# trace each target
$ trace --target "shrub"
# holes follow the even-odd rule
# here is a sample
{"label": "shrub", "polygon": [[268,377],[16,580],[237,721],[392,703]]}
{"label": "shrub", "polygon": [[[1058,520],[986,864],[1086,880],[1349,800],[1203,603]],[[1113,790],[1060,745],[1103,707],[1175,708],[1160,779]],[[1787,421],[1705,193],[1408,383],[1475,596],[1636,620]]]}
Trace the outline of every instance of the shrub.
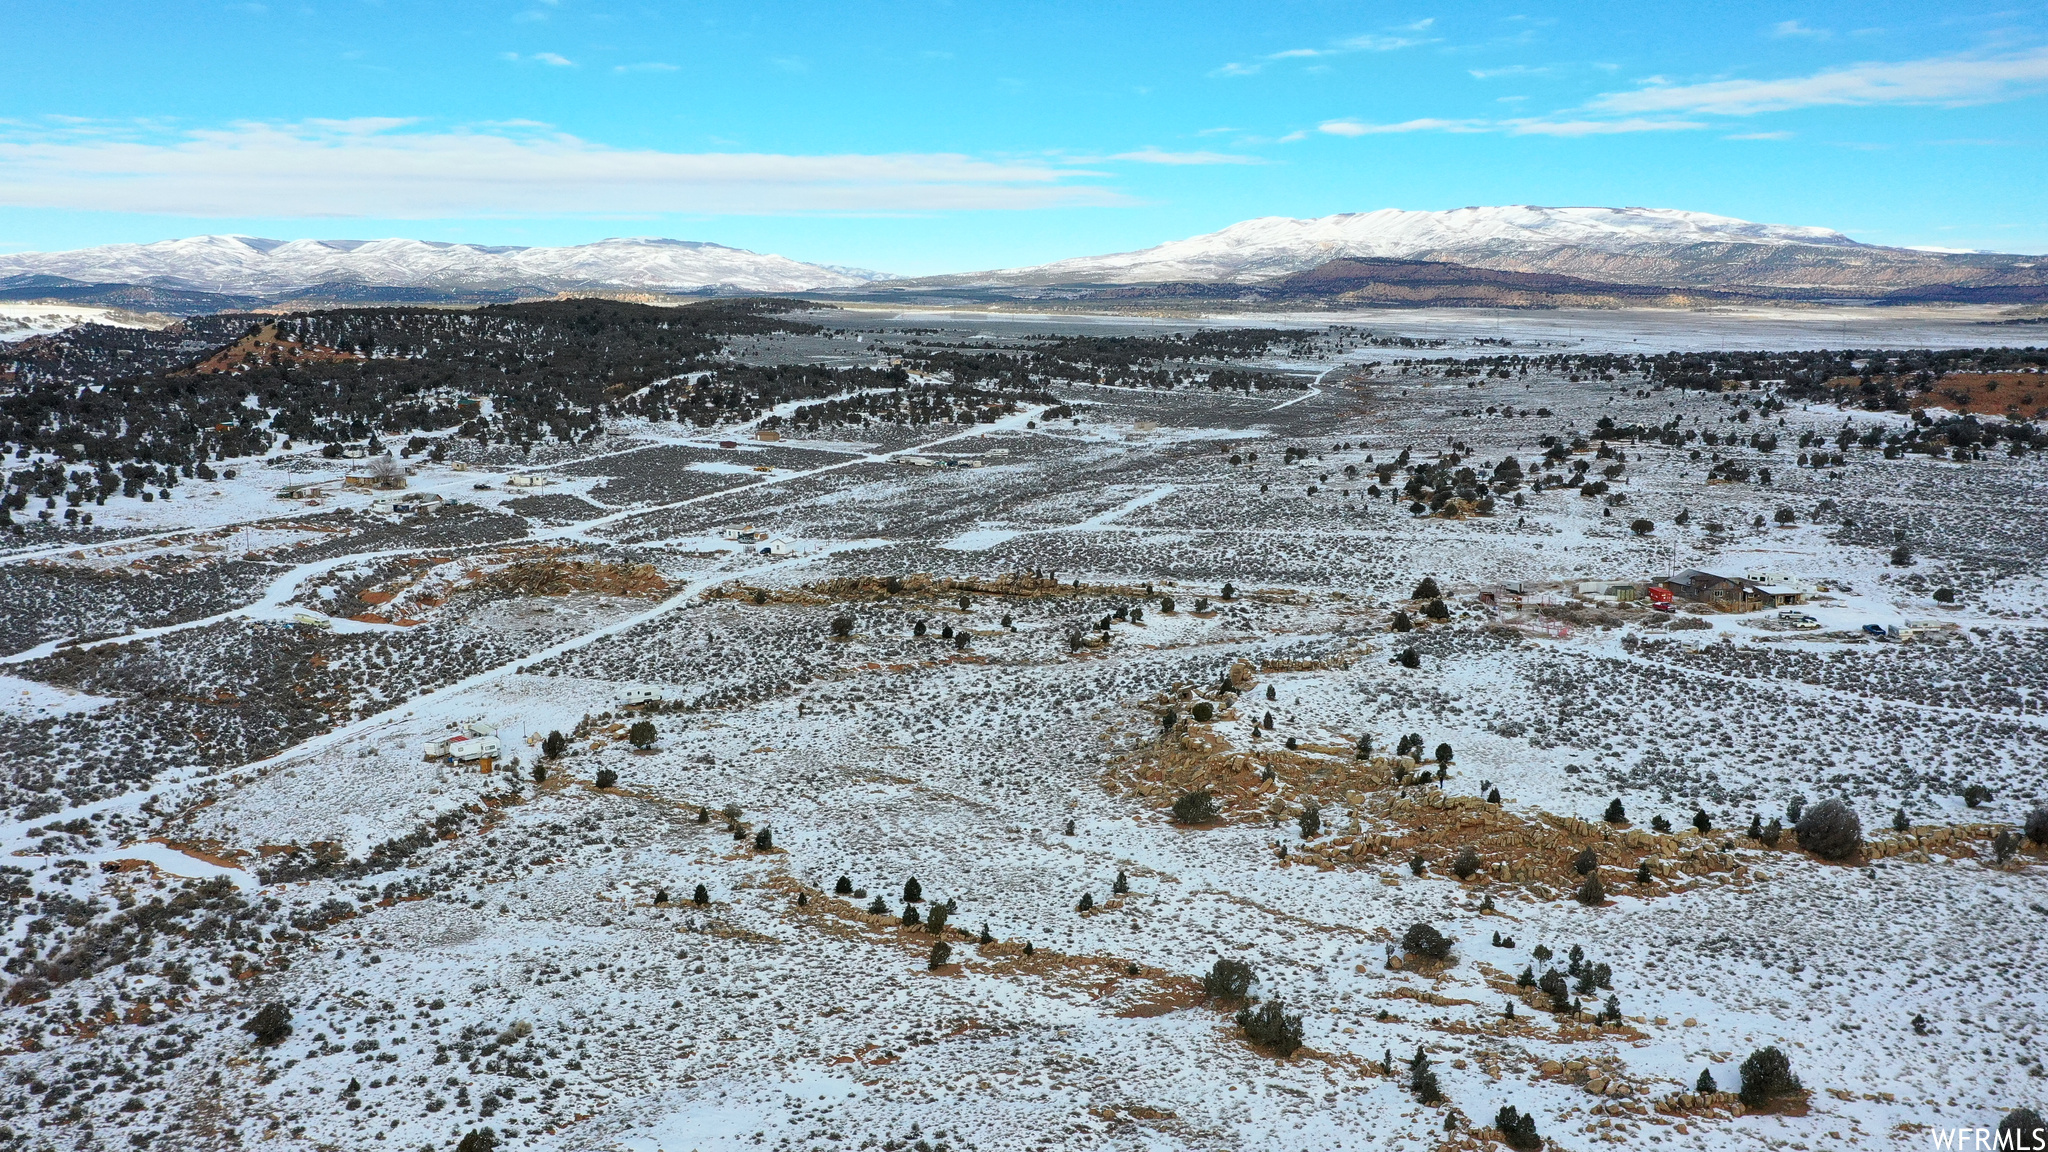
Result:
{"label": "shrub", "polygon": [[1396,610],[1393,614],[1391,624],[1391,630],[1398,633],[1413,632],[1413,624],[1411,619],[1405,611]]}
{"label": "shrub", "polygon": [[1972,784],[1963,788],[1962,795],[1966,806],[1973,809],[1995,798],[1992,790],[1980,784]]}
{"label": "shrub", "polygon": [[1538,989],[1549,998],[1552,1011],[1561,1013],[1572,1010],[1575,1006],[1565,976],[1554,968],[1548,968],[1537,984]]}
{"label": "shrub", "polygon": [[1468,845],[1461,849],[1454,859],[1453,872],[1461,880],[1471,878],[1480,868],[1480,860],[1474,848]]}
{"label": "shrub", "polygon": [[1653,522],[1647,519],[1637,519],[1632,521],[1629,526],[1632,532],[1638,536],[1646,536],[1652,533],[1655,526]]}
{"label": "shrub", "polygon": [[1452,746],[1446,742],[1442,742],[1436,747],[1434,757],[1440,766],[1448,766],[1454,760],[1454,752]]}
{"label": "shrub", "polygon": [[851,895],[854,889],[849,876],[843,875],[835,882],[834,895]]}
{"label": "shrub", "polygon": [[1671,830],[1671,824],[1667,817],[1660,814],[1652,818],[1651,825],[1653,832],[1661,834],[1668,834]]}
{"label": "shrub", "polygon": [[1403,650],[1395,659],[1403,668],[1414,670],[1420,667],[1421,660],[1418,651],[1411,647]]}
{"label": "shrub", "polygon": [[1775,1045],[1753,1051],[1740,1067],[1741,1081],[1740,1096],[1744,1104],[1752,1108],[1761,1106],[1771,1098],[1796,1093],[1801,1090],[1800,1082],[1793,1073],[1788,1058]]}
{"label": "shrub", "polygon": [[646,749],[652,746],[657,738],[657,732],[652,722],[644,719],[634,723],[628,730],[627,736],[629,742],[639,749]]}
{"label": "shrub", "polygon": [[834,638],[844,639],[850,637],[853,631],[855,622],[852,617],[843,615],[834,618],[831,622],[831,633]]}
{"label": "shrub", "polygon": [[1942,603],[1953,603],[1956,598],[1955,590],[1950,587],[1939,587],[1933,594],[1933,600]]}
{"label": "shrub", "polygon": [[567,751],[567,741],[559,731],[551,730],[543,742],[542,747],[542,755],[548,759],[558,759]]}
{"label": "shrub", "polygon": [[1605,902],[1606,894],[1597,873],[1587,875],[1584,882],[1574,894],[1575,899],[1586,906],[1596,906]]}
{"label": "shrub", "polygon": [[1998,1125],[1998,1137],[1994,1144],[1996,1149],[2035,1150],[2048,1148],[2048,1126],[2039,1113],[2030,1108],[2020,1107],[2007,1114]]}
{"label": "shrub", "polygon": [[1626,815],[1623,803],[1618,797],[1611,800],[1604,813],[1604,821],[1613,824],[1621,824],[1626,822]]}
{"label": "shrub", "polygon": [[1433,1105],[1442,1102],[1443,1096],[1439,1082],[1425,1055],[1418,1050],[1416,1059],[1411,1064],[1410,1088],[1421,1103]]}
{"label": "shrub", "polygon": [[1712,827],[1711,819],[1703,809],[1697,809],[1691,822],[1696,830],[1703,835],[1711,831]]}
{"label": "shrub", "polygon": [[936,970],[949,963],[952,945],[942,940],[933,944],[930,951],[928,961],[928,969]]}
{"label": "shrub", "polygon": [[530,770],[531,779],[537,784],[545,783],[551,773],[544,759],[536,761]]}
{"label": "shrub", "polygon": [[2021,842],[2021,837],[2009,829],[2000,831],[1992,842],[1992,850],[1996,862],[2001,865],[2008,863],[2016,853]]}
{"label": "shrub", "polygon": [[598,769],[595,778],[595,786],[600,789],[609,789],[616,786],[618,779],[617,771],[609,768]]}
{"label": "shrub", "polygon": [[477,1128],[466,1134],[456,1146],[456,1152],[493,1152],[500,1145],[493,1129],[489,1127]]}
{"label": "shrub", "polygon": [[1770,823],[1764,827],[1758,839],[1766,848],[1774,848],[1782,836],[1783,824],[1778,818],[1774,817]]}
{"label": "shrub", "polygon": [[291,1015],[288,1009],[280,1003],[272,1002],[259,1009],[251,1018],[242,1025],[242,1029],[251,1033],[259,1045],[273,1045],[285,1039],[292,1032]]}
{"label": "shrub", "polygon": [[708,906],[711,902],[707,887],[700,882],[695,887],[692,898],[692,903],[698,907]]}
{"label": "shrub", "polygon": [[1091,893],[1084,893],[1077,903],[1076,908],[1076,912],[1085,912],[1091,910],[1094,906],[1094,901]]}
{"label": "shrub", "polygon": [[1183,824],[1200,824],[1214,820],[1218,814],[1213,795],[1208,789],[1185,793],[1174,802],[1172,809],[1174,819]]}
{"label": "shrub", "polygon": [[1599,864],[1599,859],[1596,851],[1592,847],[1587,847],[1577,854],[1573,862],[1573,869],[1580,876],[1588,876],[1596,870]]}
{"label": "shrub", "polygon": [[1800,847],[1824,859],[1839,860],[1851,856],[1860,848],[1862,841],[1860,820],[1849,806],[1838,798],[1830,798],[1804,811],[1795,827],[1796,836]]}
{"label": "shrub", "polygon": [[1190,713],[1193,720],[1204,723],[1210,722],[1214,718],[1215,712],[1213,704],[1208,701],[1198,701],[1192,706]]}
{"label": "shrub", "polygon": [[1236,1022],[1253,1044],[1269,1049],[1282,1058],[1290,1056],[1302,1045],[1302,1024],[1300,1015],[1289,1015],[1284,1012],[1284,1004],[1281,998],[1276,997],[1254,1008],[1247,1006],[1236,1015]]}
{"label": "shrub", "polygon": [[1533,1115],[1521,1113],[1512,1105],[1501,1107],[1495,1116],[1494,1126],[1502,1135],[1503,1141],[1518,1152],[1540,1152],[1544,1145],[1543,1139],[1537,1132]]}
{"label": "shrub", "polygon": [[1424,614],[1428,619],[1441,622],[1451,620],[1451,614],[1445,602],[1440,599],[1432,599],[1425,608]]}
{"label": "shrub", "polygon": [[1432,600],[1440,598],[1442,594],[1441,590],[1436,581],[1431,577],[1424,577],[1415,588],[1411,595],[1410,600]]}
{"label": "shrub", "polygon": [[887,902],[878,894],[870,903],[867,910],[869,914],[874,915],[886,914],[888,910]]}
{"label": "shrub", "polygon": [[1403,935],[1402,944],[1405,951],[1418,954],[1433,960],[1444,960],[1450,955],[1453,942],[1427,922],[1416,922]]}
{"label": "shrub", "polygon": [[1312,839],[1321,832],[1321,809],[1313,800],[1305,803],[1298,817],[1298,826],[1303,839]]}
{"label": "shrub", "polygon": [[1172,596],[1164,596],[1161,600],[1160,608],[1163,613],[1168,614],[1173,614],[1176,610],[1176,605]]}
{"label": "shrub", "polygon": [[2025,821],[2025,833],[2028,839],[2037,845],[2048,845],[2048,805],[2040,805],[2031,810]]}
{"label": "shrub", "polygon": [[770,828],[763,826],[754,836],[754,846],[757,851],[767,851],[773,848],[772,832]]}
{"label": "shrub", "polygon": [[1211,971],[1200,978],[1200,983],[1205,994],[1212,999],[1230,1001],[1244,1001],[1254,978],[1253,968],[1241,961],[1219,957],[1212,967]]}

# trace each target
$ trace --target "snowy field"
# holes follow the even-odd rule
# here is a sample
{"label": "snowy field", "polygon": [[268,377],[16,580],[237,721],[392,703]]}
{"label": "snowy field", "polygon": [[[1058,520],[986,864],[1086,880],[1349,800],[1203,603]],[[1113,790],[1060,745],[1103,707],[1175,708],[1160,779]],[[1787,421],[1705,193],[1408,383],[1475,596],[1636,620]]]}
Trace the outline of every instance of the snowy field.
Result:
{"label": "snowy field", "polygon": [[[366,491],[279,501],[275,489],[335,462],[284,455],[2,556],[0,722],[10,757],[1,1149],[447,1149],[488,1125],[504,1148],[657,1152],[824,1149],[1425,1150],[1503,1147],[1495,1117],[1511,1105],[1556,1149],[1904,1149],[2048,1100],[2048,846],[1993,847],[2048,797],[2048,503],[2039,453],[1958,461],[1853,448],[1840,465],[1798,466],[1798,437],[1901,427],[1906,417],[1651,387],[1642,379],[1441,377],[1396,361],[1501,351],[1470,340],[1512,339],[1532,352],[1841,345],[2000,342],[1963,319],[1878,314],[1553,318],[1346,317],[1341,323],[1453,344],[1273,358],[1317,386],[1278,394],[1063,390],[1071,415],[752,440],[751,429],[633,425],[549,456],[453,452],[408,478],[451,504],[419,515],[373,512]],[[1530,478],[1615,465],[1610,501],[1523,485],[1483,514],[1418,517],[1374,473],[1403,456],[1493,469],[1512,454]],[[1804,589],[1795,612],[1660,612],[1606,590],[1695,567]],[[1090,319],[855,313],[842,324],[866,341],[1086,330]],[[1730,445],[1716,455],[1771,466],[1772,482],[1708,483],[1709,460],[1646,438],[1599,443],[1599,423],[1777,435],[1775,452]],[[1197,980],[1222,959],[1250,965],[1250,1001],[1300,1017],[1298,1050],[1257,1045]],[[1835,799],[1861,817],[1862,847],[1835,861],[1748,832]],[[1804,1091],[1739,1105],[1744,1058],[1780,1049]],[[425,753],[467,729],[499,741],[490,769]],[[846,334],[756,352],[798,359],[844,355]],[[1218,817],[1182,823],[1174,802],[1206,787]],[[1451,940],[1446,960],[1407,950],[1417,923]],[[1516,983],[1558,969],[1564,1001]],[[905,451],[982,467],[910,466]],[[1416,1089],[1419,1050],[1440,1092]]]}

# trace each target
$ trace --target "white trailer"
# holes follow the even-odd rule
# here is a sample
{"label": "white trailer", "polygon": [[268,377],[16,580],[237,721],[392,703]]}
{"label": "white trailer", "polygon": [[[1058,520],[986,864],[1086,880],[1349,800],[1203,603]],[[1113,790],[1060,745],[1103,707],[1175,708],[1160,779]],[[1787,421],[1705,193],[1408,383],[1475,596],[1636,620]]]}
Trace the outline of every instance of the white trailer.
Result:
{"label": "white trailer", "polygon": [[501,743],[496,736],[465,736],[452,739],[446,742],[447,755],[457,761],[473,761],[489,758],[495,758],[501,754]]}

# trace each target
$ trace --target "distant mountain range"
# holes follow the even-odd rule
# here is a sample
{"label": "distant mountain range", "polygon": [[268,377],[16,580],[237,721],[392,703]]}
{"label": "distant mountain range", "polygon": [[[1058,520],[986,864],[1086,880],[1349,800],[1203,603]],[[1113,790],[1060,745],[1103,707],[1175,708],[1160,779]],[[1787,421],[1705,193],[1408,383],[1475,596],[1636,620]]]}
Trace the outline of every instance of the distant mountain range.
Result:
{"label": "distant mountain range", "polygon": [[1505,206],[1430,212],[1390,209],[1309,219],[1269,217],[1245,221],[1215,232],[1127,253],[1068,259],[1038,266],[890,282],[887,291],[1152,284],[1168,282],[1255,283],[1302,272],[1345,258],[1420,261],[1518,273],[1564,275],[1604,284],[1810,297],[1878,298],[1931,287],[1976,289],[1978,298],[1998,297],[1997,289],[2037,289],[2048,283],[2041,260],[2031,256],[1936,252],[1864,244],[1825,228],[1762,224],[1727,217],[1671,209]]}
{"label": "distant mountain range", "polygon": [[1826,228],[1766,224],[1673,209],[1515,206],[1431,211],[1384,210],[1307,219],[1264,217],[1138,251],[1067,259],[1029,267],[907,279],[699,242],[652,238],[611,239],[573,247],[504,247],[401,239],[280,241],[241,236],[210,236],[64,252],[0,255],[0,300],[41,300],[184,313],[282,303],[421,302],[480,303],[581,292],[780,293],[903,300],[990,300],[1318,302],[1332,306],[1604,306],[1768,299],[1994,303],[2048,303],[2048,259],[2021,255],[1923,250],[1864,244]]}
{"label": "distant mountain range", "polygon": [[310,295],[343,299],[371,290],[377,300],[392,300],[390,289],[411,289],[422,299],[448,294],[545,295],[583,290],[704,291],[767,293],[856,287],[881,277],[873,272],[811,264],[709,243],[655,238],[610,239],[572,247],[515,247],[444,243],[408,239],[283,241],[243,236],[203,236],[145,244],[114,245],[65,252],[0,255],[0,288],[34,288],[24,277],[56,277],[74,286],[127,285],[174,292],[269,298]]}

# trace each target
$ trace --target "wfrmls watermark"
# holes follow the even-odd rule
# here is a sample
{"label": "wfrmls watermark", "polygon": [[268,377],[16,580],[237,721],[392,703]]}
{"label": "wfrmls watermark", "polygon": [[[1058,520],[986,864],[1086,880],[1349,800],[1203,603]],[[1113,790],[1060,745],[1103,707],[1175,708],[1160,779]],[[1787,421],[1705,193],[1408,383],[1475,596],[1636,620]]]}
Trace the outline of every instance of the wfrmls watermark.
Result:
{"label": "wfrmls watermark", "polygon": [[2014,1129],[2001,1130],[1988,1127],[1969,1127],[1937,1128],[1929,1130],[1933,1148],[1946,1152],[2048,1152],[2048,1129],[2037,1128],[2027,1133]]}

